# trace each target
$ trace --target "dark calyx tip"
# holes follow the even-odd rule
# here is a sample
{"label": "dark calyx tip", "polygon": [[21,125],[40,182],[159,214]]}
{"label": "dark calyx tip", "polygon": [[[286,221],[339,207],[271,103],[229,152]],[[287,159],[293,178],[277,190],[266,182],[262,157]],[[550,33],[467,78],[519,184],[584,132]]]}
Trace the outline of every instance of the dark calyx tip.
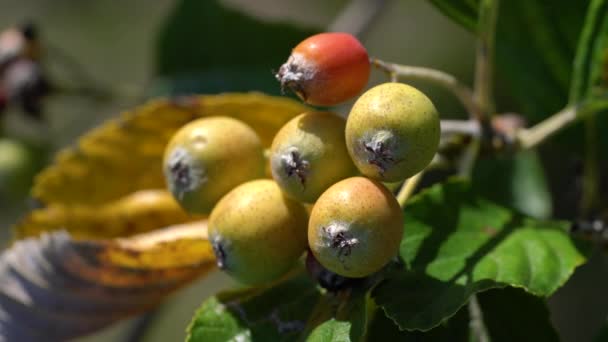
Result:
{"label": "dark calyx tip", "polygon": [[387,171],[387,169],[394,165],[398,162],[393,156],[390,150],[385,142],[381,141],[372,141],[370,142],[365,142],[363,145],[364,149],[368,154],[367,162],[372,165],[376,166],[378,169],[381,176]]}
{"label": "dark calyx tip", "polygon": [[306,179],[310,166],[309,162],[302,158],[301,154],[297,150],[293,149],[284,154],[281,159],[282,161],[285,173],[288,177],[296,177],[301,185],[305,187],[306,183]]}
{"label": "dark calyx tip", "polygon": [[226,252],[221,242],[216,240],[212,243],[212,247],[217,260],[216,261],[217,267],[223,270],[227,269],[226,260]]}

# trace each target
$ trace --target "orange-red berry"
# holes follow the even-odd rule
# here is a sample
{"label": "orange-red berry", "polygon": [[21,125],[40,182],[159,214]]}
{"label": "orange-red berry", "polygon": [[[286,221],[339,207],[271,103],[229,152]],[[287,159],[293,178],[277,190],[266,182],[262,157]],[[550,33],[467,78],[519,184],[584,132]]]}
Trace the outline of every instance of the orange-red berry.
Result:
{"label": "orange-red berry", "polygon": [[293,50],[286,63],[281,66],[276,76],[283,88],[287,87],[293,91],[305,102],[312,105],[327,106],[333,106],[348,100],[359,94],[368,82],[370,71],[370,61],[366,50],[354,36],[346,33],[321,33],[310,37],[298,44]]}

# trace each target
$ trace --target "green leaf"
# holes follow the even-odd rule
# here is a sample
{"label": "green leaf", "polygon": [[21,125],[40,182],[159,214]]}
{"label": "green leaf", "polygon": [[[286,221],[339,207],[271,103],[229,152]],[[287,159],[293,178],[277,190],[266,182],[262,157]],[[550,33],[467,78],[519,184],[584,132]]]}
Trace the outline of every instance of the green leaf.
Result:
{"label": "green leaf", "polygon": [[[157,49],[157,70],[162,79],[162,84],[155,89],[156,94],[167,87],[175,93],[177,89],[186,92],[209,92],[255,90],[277,93],[280,89],[272,74],[286,60],[294,46],[303,39],[313,34],[315,30],[301,28],[286,23],[266,22],[229,7],[217,0],[181,0],[176,5],[160,33]],[[177,85],[169,85],[170,80]]]}
{"label": "green leaf", "polygon": [[250,289],[221,293],[205,301],[201,307],[196,313],[188,329],[187,342],[238,341],[294,341],[303,330],[314,306],[321,296],[313,282],[303,273],[271,287]]}
{"label": "green leaf", "polygon": [[592,0],[589,6],[585,22],[579,42],[574,63],[573,77],[570,89],[570,103],[575,103],[593,96],[605,95],[608,90],[608,15],[608,0]]}
{"label": "green leaf", "polygon": [[466,28],[473,31],[477,25],[477,13],[479,5],[479,0],[428,0],[447,16],[454,20]]}
{"label": "green leaf", "polygon": [[469,316],[467,308],[463,307],[452,317],[437,327],[427,332],[413,331],[400,331],[396,323],[386,316],[382,310],[377,310],[370,324],[366,340],[370,342],[379,341],[437,341],[466,342],[470,341],[469,332]]}
{"label": "green leaf", "polygon": [[544,299],[531,295],[520,289],[508,287],[503,289],[497,289],[483,292],[478,295],[478,299],[483,315],[483,321],[493,342],[530,341],[559,341],[559,337],[550,320],[550,314]]}
{"label": "green leaf", "polygon": [[329,294],[323,297],[318,303],[307,325],[308,328],[303,335],[307,337],[307,341],[317,342],[336,341],[360,341],[364,335],[367,322],[367,297],[364,289],[355,288],[351,290],[344,292],[336,296]]}
{"label": "green leaf", "polygon": [[477,162],[471,178],[474,191],[486,198],[505,206],[513,208],[526,215],[536,218],[549,218],[552,212],[552,200],[544,170],[536,151],[528,150],[509,156],[498,156],[482,159]]}
{"label": "green leaf", "polygon": [[540,296],[549,296],[570,277],[576,266],[583,263],[584,257],[565,232],[568,223],[527,219],[503,207],[484,199],[472,192],[470,184],[459,180],[453,180],[432,187],[411,199],[405,209],[405,231],[399,252],[406,265],[407,271],[396,272],[373,290],[373,296],[389,317],[395,320],[403,330],[429,330],[456,313],[468,300],[472,294],[493,288],[501,288],[509,285],[523,288],[530,293]]}
{"label": "green leaf", "polygon": [[331,294],[321,295],[315,283],[302,272],[274,286],[221,293],[205,301],[194,317],[188,329],[187,342],[206,341],[296,341],[361,341],[367,322],[367,298],[364,290],[358,288],[343,292],[338,295]]}

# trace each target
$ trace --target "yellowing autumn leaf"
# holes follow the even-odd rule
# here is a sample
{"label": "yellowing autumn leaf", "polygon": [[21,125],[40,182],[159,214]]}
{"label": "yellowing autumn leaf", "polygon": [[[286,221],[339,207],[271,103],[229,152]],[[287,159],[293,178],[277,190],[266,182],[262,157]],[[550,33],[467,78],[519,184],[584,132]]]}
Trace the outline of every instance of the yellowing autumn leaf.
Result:
{"label": "yellowing autumn leaf", "polygon": [[83,335],[102,328],[117,321],[152,309],[173,292],[198,277],[203,276],[215,268],[215,261],[207,237],[205,221],[198,221],[190,224],[175,226],[125,239],[101,241],[85,240],[74,240],[64,231],[46,233],[39,237],[25,239],[17,242],[0,255],[0,339],[11,341],[65,340]]}
{"label": "yellowing autumn leaf", "polygon": [[43,232],[58,230],[66,230],[75,239],[104,239],[128,236],[198,219],[201,217],[188,215],[166,190],[141,190],[129,195],[114,202],[95,206],[53,204],[33,211],[16,226],[14,230],[18,239],[31,236],[36,236]]}

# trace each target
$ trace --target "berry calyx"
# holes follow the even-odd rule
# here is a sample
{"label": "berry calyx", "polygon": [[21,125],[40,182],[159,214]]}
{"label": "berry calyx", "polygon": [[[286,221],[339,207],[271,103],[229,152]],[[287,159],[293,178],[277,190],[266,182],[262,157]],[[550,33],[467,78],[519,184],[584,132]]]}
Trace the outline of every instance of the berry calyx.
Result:
{"label": "berry calyx", "polygon": [[347,151],[344,138],[345,120],[332,112],[309,112],[297,116],[284,125],[275,136],[271,147],[270,154],[271,169],[273,177],[288,196],[303,202],[312,203],[331,185],[342,179],[352,176],[356,173],[356,169]]}
{"label": "berry calyx", "polygon": [[433,104],[428,97],[414,87],[399,83],[387,83],[376,86],[364,93],[354,104],[348,117],[345,131],[346,141],[349,153],[360,172],[366,176],[386,182],[400,181],[410,177],[422,170],[430,163],[438,148],[440,135],[440,125],[439,116]]}
{"label": "berry calyx", "polygon": [[308,104],[322,106],[333,106],[348,100],[360,93],[368,82],[371,67],[367,51],[355,37],[346,33],[321,33],[310,37],[298,44],[293,50],[286,63],[281,66],[276,76],[280,83],[282,88],[289,88]]}
{"label": "berry calyx", "polygon": [[338,182],[325,191],[316,202],[311,212],[308,229],[308,240],[310,248],[316,259],[327,269],[342,276],[355,278],[368,276],[379,270],[397,255],[403,233],[403,216],[401,208],[392,194],[382,183],[363,177],[353,177]]}
{"label": "berry calyx", "polygon": [[306,230],[308,215],[303,205],[285,196],[277,184],[271,180],[256,180],[242,184],[231,191],[221,199],[211,213],[208,228],[209,238],[216,256],[218,266],[239,281],[250,285],[268,282],[276,279],[288,271],[294,264],[306,249]]}
{"label": "berry calyx", "polygon": [[166,148],[163,163],[166,182],[169,190],[184,209],[191,213],[200,214],[208,214],[219,199],[236,186],[247,181],[264,177],[264,169],[265,163],[263,147],[259,138],[253,129],[241,121],[228,117],[206,117],[194,121],[181,128],[172,138]]}

